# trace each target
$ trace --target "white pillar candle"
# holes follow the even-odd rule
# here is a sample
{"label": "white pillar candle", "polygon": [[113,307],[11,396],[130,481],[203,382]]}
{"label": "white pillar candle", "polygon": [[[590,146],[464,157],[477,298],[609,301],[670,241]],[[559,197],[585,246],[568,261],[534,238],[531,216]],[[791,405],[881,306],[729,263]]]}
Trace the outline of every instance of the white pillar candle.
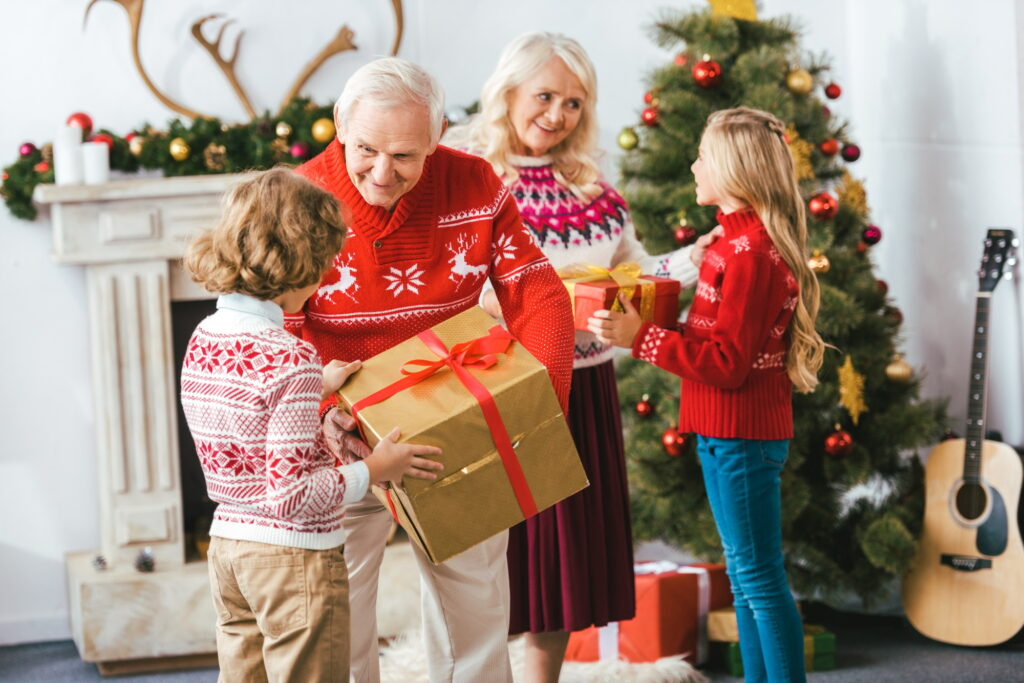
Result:
{"label": "white pillar candle", "polygon": [[60,185],[69,184],[79,184],[83,182],[83,166],[81,152],[82,131],[79,127],[63,126],[58,129],[53,145],[53,158],[55,177],[55,182]]}
{"label": "white pillar candle", "polygon": [[109,149],[107,144],[103,142],[86,142],[81,145],[82,161],[84,182],[91,185],[104,183],[109,180]]}

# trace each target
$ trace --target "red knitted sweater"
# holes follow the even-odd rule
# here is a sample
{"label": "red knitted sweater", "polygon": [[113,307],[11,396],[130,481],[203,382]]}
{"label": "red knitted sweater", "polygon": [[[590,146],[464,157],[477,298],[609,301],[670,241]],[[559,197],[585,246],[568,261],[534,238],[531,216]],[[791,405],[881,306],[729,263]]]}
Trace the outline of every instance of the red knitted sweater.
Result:
{"label": "red knitted sweater", "polygon": [[708,437],[770,440],[792,438],[792,385],[785,368],[788,339],[787,330],[798,300],[798,284],[754,211],[747,210],[726,214],[719,212],[718,219],[726,234],[709,248],[703,262],[692,307],[682,330],[666,330],[645,322],[634,341],[633,356],[681,376],[680,432],[693,432]]}
{"label": "red knitted sweater", "polygon": [[324,152],[299,167],[296,171],[334,194],[344,206],[349,228],[347,240],[316,294],[307,303],[302,315],[286,317],[286,327],[312,343],[326,362],[333,359],[350,360],[369,358],[476,304],[484,282],[490,277],[504,314],[509,331],[547,368],[561,405],[566,410],[572,369],[574,342],[571,305],[564,285],[521,221],[514,199],[484,160],[440,146],[428,157],[420,180],[390,211],[366,203],[348,176],[342,145],[335,139]]}

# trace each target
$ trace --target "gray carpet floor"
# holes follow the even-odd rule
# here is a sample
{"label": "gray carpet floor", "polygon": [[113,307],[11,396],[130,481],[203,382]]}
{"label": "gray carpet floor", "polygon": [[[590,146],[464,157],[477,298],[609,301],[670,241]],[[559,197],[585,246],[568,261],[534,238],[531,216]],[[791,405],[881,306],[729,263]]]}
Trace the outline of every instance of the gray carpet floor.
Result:
{"label": "gray carpet floor", "polygon": [[[1000,683],[1024,680],[1024,635],[1019,635],[1010,642],[994,648],[963,648],[933,642],[917,634],[904,619],[899,617],[854,615],[835,611],[823,606],[808,605],[804,610],[808,622],[822,624],[836,633],[838,646],[837,669],[826,672],[811,672],[808,677],[810,682],[875,683]],[[199,670],[129,676],[106,679],[99,675],[95,666],[82,662],[70,640],[0,648],[0,681],[15,683],[72,683],[107,680],[123,683],[212,683],[218,678],[215,670]],[[714,683],[741,681],[720,671],[712,669],[704,671]]]}

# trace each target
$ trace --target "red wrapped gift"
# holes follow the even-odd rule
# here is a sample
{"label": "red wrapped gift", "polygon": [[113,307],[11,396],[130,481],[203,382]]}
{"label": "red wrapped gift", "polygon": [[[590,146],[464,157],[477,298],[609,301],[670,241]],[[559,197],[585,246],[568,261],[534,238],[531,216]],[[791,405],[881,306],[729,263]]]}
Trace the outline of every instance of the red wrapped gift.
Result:
{"label": "red wrapped gift", "polygon": [[571,661],[625,660],[632,662],[652,662],[664,657],[682,654],[691,664],[700,665],[706,661],[708,654],[706,623],[708,611],[732,605],[732,596],[724,564],[696,564],[680,566],[670,562],[636,564],[636,616],[632,619],[598,628],[592,627],[571,634],[565,658]]}
{"label": "red wrapped gift", "polygon": [[622,311],[622,307],[617,297],[620,290],[624,290],[643,319],[661,327],[674,329],[677,323],[680,282],[671,279],[641,274],[640,267],[634,263],[624,263],[609,269],[591,265],[578,265],[560,269],[559,273],[570,295],[574,312],[574,327],[579,330],[587,330],[587,320],[598,310],[606,309]]}

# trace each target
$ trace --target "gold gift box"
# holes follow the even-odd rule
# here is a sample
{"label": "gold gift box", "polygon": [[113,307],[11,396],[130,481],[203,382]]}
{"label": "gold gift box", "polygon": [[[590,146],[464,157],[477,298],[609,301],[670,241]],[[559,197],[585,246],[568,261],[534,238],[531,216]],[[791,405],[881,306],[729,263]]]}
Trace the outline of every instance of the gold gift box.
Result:
{"label": "gold gift box", "polygon": [[[400,441],[439,446],[444,453],[437,458],[446,467],[436,481],[405,477],[386,492],[374,486],[374,491],[433,563],[438,564],[523,521],[524,514],[479,403],[449,367],[443,367],[436,373],[380,402],[360,408],[357,415],[368,443],[373,446],[397,425],[401,430]],[[489,368],[465,367],[492,394],[538,511],[546,508],[589,485],[546,369],[520,343],[513,341],[505,353],[496,354],[497,362]],[[347,408],[381,389],[405,378],[401,370],[410,359],[439,360],[419,337],[413,337],[362,363],[362,367],[338,393]],[[475,307],[430,328],[446,348],[487,335],[496,322],[484,311]]]}

